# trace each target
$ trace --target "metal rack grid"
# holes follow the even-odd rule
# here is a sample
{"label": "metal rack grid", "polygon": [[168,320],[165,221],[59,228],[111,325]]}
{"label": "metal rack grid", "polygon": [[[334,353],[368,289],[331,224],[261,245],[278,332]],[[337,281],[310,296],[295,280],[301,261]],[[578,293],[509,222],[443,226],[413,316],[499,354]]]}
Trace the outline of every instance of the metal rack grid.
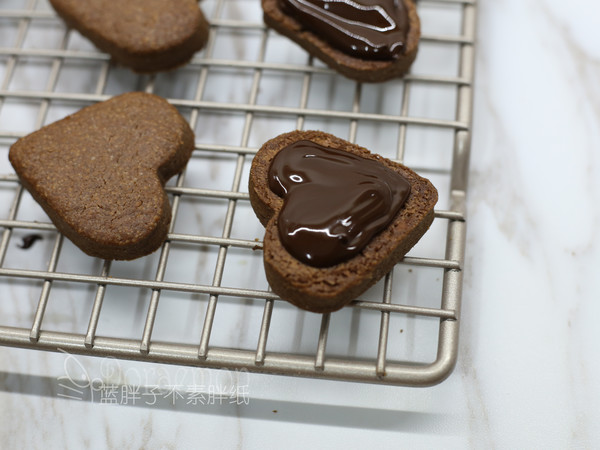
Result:
{"label": "metal rack grid", "polygon": [[[182,365],[398,385],[425,386],[438,383],[449,375],[456,362],[466,227],[465,204],[471,132],[476,0],[421,0],[418,5],[425,31],[418,61],[429,43],[435,50],[430,57],[451,68],[444,73],[414,71],[403,79],[375,87],[343,79],[261,24],[259,1],[206,0],[201,4],[212,25],[208,46],[185,67],[169,75],[138,76],[116,66],[63,25],[43,0],[14,1],[0,8],[0,33],[5,30],[0,49],[0,152],[4,161],[13,140],[59,118],[61,114],[108,98],[119,90],[141,90],[162,94],[185,114],[197,135],[196,148],[187,169],[166,187],[172,201],[173,220],[167,240],[159,251],[144,260],[125,263],[98,261],[77,252],[33,206],[8,163],[0,166],[0,202],[8,205],[0,213],[0,309],[5,322],[0,319],[0,345]],[[424,176],[441,180],[437,187],[447,206],[436,210],[431,242],[415,249],[370,292],[336,314],[315,315],[296,310],[263,287],[227,286],[228,261],[239,257],[252,265],[251,278],[260,278],[261,243],[236,226],[236,214],[247,224],[248,196],[243,185],[251,159],[262,138],[309,125],[334,133],[346,129],[347,138],[379,153],[379,136],[393,128],[394,144],[381,146],[393,153],[387,156],[410,165]],[[155,325],[168,315],[191,308],[203,309],[194,320],[196,333],[185,339],[156,336]],[[168,278],[178,247],[209,254],[202,275],[190,282]],[[417,143],[440,130],[448,137],[442,164],[419,164],[419,152],[408,138],[413,128],[426,134]],[[196,206],[216,210],[216,203],[225,210],[217,233],[198,233],[186,218]],[[195,171],[202,164],[216,163],[226,159],[228,188],[201,185]],[[237,144],[206,139],[198,129],[232,120],[241,128]],[[455,117],[421,117],[411,111],[422,102],[437,103],[439,94],[450,98]],[[437,12],[455,22],[456,34],[427,33],[427,18]],[[280,104],[262,95],[283,78],[283,90],[299,93],[298,104]],[[21,66],[42,66],[43,87],[19,87]],[[245,328],[249,343],[242,344],[239,336],[223,345],[215,338],[222,321],[228,328]],[[17,248],[20,235],[33,232],[43,234],[45,244],[35,243],[39,257]],[[396,332],[424,318],[435,325],[404,343]],[[138,305],[131,323],[140,324],[140,329],[123,330],[117,316],[126,315],[132,291]],[[36,108],[30,126],[14,127],[12,107]],[[309,340],[284,347],[285,335],[285,319],[296,325],[295,334]],[[69,290],[81,294],[73,309],[83,308],[83,314],[63,310],[64,297]],[[83,72],[85,82],[62,83],[61,76],[72,66]],[[377,336],[366,352],[355,351],[365,336]],[[229,76],[231,89],[247,99],[242,101],[220,87]],[[63,309],[60,321],[48,316],[54,302]],[[434,340],[432,351],[424,358],[417,349]],[[116,331],[101,332],[103,322],[117,321]],[[348,346],[333,344],[339,333],[355,344]],[[370,314],[370,327],[359,326],[361,314]],[[395,357],[390,350],[393,346],[412,348]],[[255,40],[257,44],[239,51],[239,43]],[[304,57],[303,63],[286,60],[288,54]],[[230,54],[222,50],[229,38],[234,43]],[[43,37],[28,46],[29,36],[37,33]],[[84,330],[75,331],[77,320],[86,322]],[[390,113],[386,98],[400,108]],[[370,95],[379,96],[375,106],[369,106]],[[428,256],[428,249],[444,253],[438,257]],[[160,300],[167,301],[169,309],[159,309]],[[258,327],[248,332],[247,319]],[[170,293],[181,298],[166,300]],[[330,325],[335,321],[344,331]],[[296,79],[299,87],[289,88]]]}

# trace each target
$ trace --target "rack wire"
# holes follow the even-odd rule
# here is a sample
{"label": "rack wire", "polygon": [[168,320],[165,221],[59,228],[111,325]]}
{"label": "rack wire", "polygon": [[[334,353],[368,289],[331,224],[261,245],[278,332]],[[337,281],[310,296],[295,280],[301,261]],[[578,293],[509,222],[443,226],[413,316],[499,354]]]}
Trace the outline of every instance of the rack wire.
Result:
{"label": "rack wire", "polygon": [[[259,0],[205,0],[200,4],[212,24],[207,47],[182,69],[154,76],[139,76],[114,65],[76,32],[66,28],[44,0],[10,0],[0,5],[0,154],[0,345],[192,366],[397,385],[424,386],[439,383],[451,373],[457,357],[466,222],[465,205],[471,132],[476,0],[421,0],[418,5],[424,31],[419,55],[411,73],[403,79],[375,85],[347,81],[262,24]],[[316,128],[339,135],[407,165],[431,179],[441,193],[434,224],[419,244],[378,284],[338,313],[320,315],[299,311],[270,292],[262,271],[262,230],[249,205],[246,183],[251,158],[263,141],[294,128]],[[7,161],[8,147],[18,138],[83,107],[133,89],[162,94],[186,116],[196,133],[196,147],[187,169],[167,184],[173,218],[167,240],[156,254],[130,262],[103,261],[84,255],[60,235],[21,185]],[[21,239],[32,232],[44,238],[27,250],[19,248]]]}

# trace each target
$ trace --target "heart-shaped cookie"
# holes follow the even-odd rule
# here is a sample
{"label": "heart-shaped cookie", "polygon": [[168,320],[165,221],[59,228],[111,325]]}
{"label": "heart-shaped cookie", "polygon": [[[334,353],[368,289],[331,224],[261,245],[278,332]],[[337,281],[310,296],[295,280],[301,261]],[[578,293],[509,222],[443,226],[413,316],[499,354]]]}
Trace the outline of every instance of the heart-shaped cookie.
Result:
{"label": "heart-shaped cookie", "polygon": [[42,207],[60,231],[87,254],[107,259],[129,260],[151,253],[159,247],[166,237],[171,217],[170,204],[164,189],[165,181],[184,168],[194,147],[194,135],[188,124],[175,108],[162,98],[151,94],[136,92],[124,94],[91,106],[20,139],[10,148],[9,158],[22,184]]}
{"label": "heart-shaped cookie", "polygon": [[429,181],[402,165],[376,155],[363,148],[329,134],[318,131],[293,131],[279,136],[267,142],[259,149],[252,163],[249,182],[250,201],[257,216],[266,229],[264,240],[264,263],[267,280],[276,294],[299,307],[310,311],[323,313],[337,310],[357,297],[388,272],[418,241],[433,221],[438,192]]}
{"label": "heart-shaped cookie", "polygon": [[68,26],[74,28],[91,41],[101,50],[110,54],[114,60],[140,73],[151,73],[171,69],[184,64],[192,58],[193,54],[202,48],[208,39],[209,25],[195,0],[50,0],[51,4]]}
{"label": "heart-shaped cookie", "polygon": [[320,59],[330,67],[348,78],[364,82],[381,82],[404,75],[410,68],[416,57],[421,34],[419,18],[414,0],[261,0],[265,24],[297,43],[312,55]]}

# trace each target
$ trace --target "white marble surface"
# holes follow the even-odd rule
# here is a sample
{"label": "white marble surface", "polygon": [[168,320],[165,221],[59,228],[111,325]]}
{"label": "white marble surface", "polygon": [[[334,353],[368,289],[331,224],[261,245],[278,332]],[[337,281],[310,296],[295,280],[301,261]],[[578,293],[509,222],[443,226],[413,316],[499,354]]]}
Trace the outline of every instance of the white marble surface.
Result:
{"label": "white marble surface", "polygon": [[[468,236],[458,365],[450,378],[438,386],[422,389],[375,386],[271,376],[252,375],[238,383],[248,387],[248,404],[196,405],[160,399],[153,405],[110,405],[64,398],[68,391],[57,387],[57,377],[64,375],[67,356],[0,347],[0,437],[3,448],[429,448],[598,448],[600,444],[600,363],[598,358],[600,293],[597,270],[600,266],[600,247],[595,234],[600,220],[600,88],[600,51],[597,45],[599,6],[580,0],[498,0],[481,2],[479,13],[474,130],[468,213]],[[174,380],[183,373],[176,368],[122,362],[120,373],[106,374],[97,359],[78,357],[91,377],[112,376],[115,383],[136,383],[135,375],[146,374],[151,383],[162,376]],[[186,371],[210,381],[224,376],[222,372]]]}

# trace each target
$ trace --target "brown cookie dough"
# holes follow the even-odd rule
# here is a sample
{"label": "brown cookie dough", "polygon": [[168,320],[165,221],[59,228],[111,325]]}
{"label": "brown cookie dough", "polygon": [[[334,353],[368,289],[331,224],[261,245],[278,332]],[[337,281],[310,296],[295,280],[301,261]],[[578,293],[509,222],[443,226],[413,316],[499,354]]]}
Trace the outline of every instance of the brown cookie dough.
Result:
{"label": "brown cookie dough", "polygon": [[[326,133],[318,131],[294,131],[279,136],[267,142],[259,149],[252,163],[249,181],[249,191],[251,203],[257,216],[266,229],[264,240],[264,264],[267,278],[274,292],[284,299],[303,309],[323,313],[337,310],[356,298],[393,268],[418,241],[431,225],[438,196],[435,187],[426,179],[421,177],[407,167],[371,153],[366,149]],[[278,217],[285,201],[273,192],[269,185],[269,170],[276,155],[290,145],[304,140],[311,141],[325,147],[342,150],[380,163],[403,177],[410,183],[410,192],[405,202],[390,224],[372,238],[362,251],[349,259],[329,267],[314,267],[293,257],[283,244],[278,229]]]}
{"label": "brown cookie dough", "polygon": [[50,0],[52,6],[69,27],[74,28],[91,41],[101,50],[110,54],[115,61],[140,73],[152,73],[172,69],[182,65],[189,61],[195,53],[203,47],[208,39],[209,25],[195,0]]}
{"label": "brown cookie dough", "polygon": [[303,26],[298,19],[282,9],[281,0],[261,0],[265,24],[296,42],[311,54],[321,60],[334,70],[351,79],[364,82],[380,82],[403,76],[409,69],[416,57],[420,36],[420,21],[413,0],[398,0],[403,3],[406,10],[408,28],[404,44],[404,50],[402,54],[395,58],[387,60],[374,60],[354,57],[332,46],[315,30],[314,26]]}
{"label": "brown cookie dough", "polygon": [[184,168],[194,148],[194,135],[188,124],[175,108],[162,98],[151,94],[137,92],[125,94],[91,106],[20,139],[10,147],[9,158],[22,184],[42,207],[59,230],[87,254],[107,259],[131,260],[156,251],[166,237],[171,218],[170,204],[164,189],[165,181]]}

